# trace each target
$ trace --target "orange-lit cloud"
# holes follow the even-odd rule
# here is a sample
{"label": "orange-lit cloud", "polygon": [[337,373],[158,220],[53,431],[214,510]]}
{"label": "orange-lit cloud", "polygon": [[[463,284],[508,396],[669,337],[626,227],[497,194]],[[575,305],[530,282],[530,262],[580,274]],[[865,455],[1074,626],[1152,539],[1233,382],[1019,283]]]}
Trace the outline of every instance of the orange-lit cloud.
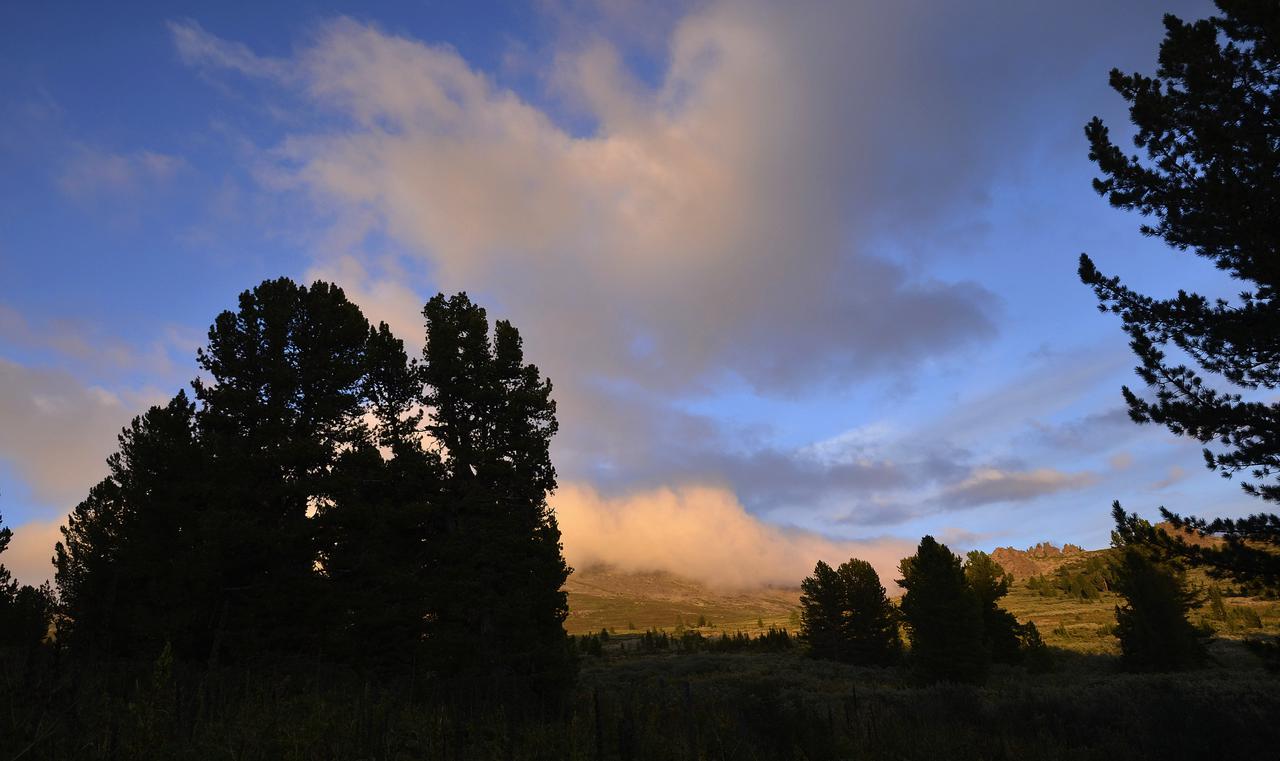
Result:
{"label": "orange-lit cloud", "polygon": [[835,540],[813,532],[784,528],[764,522],[746,512],[730,490],[711,486],[662,488],[619,497],[605,497],[585,484],[567,483],[550,500],[557,512],[568,562],[581,568],[604,563],[628,571],[663,570],[727,588],[779,585],[794,586],[811,573],[818,559],[837,564],[855,556],[873,563],[886,587],[893,590],[899,560],[915,551],[912,543],[896,539],[849,541]]}

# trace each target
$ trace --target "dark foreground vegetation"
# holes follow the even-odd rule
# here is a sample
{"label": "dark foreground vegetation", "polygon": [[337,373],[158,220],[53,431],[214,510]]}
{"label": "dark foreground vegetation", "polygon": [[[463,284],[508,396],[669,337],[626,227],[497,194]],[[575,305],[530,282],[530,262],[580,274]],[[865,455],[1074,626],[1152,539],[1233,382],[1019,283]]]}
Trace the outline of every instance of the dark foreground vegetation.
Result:
{"label": "dark foreground vegetation", "polygon": [[[336,285],[278,280],[262,283],[216,319],[198,359],[203,377],[123,430],[108,476],[73,511],[57,548],[55,587],[18,587],[0,565],[0,759],[404,759],[1267,758],[1280,746],[1277,646],[1261,636],[1247,644],[1212,641],[1213,629],[1251,631],[1261,616],[1191,582],[1191,571],[1273,598],[1280,589],[1280,517],[1267,513],[1240,520],[1186,517],[1165,510],[1172,533],[1114,506],[1113,552],[1106,560],[1035,581],[1035,599],[1113,600],[1116,653],[1087,655],[1048,647],[1035,626],[1004,607],[1012,581],[996,561],[980,551],[962,559],[928,535],[899,567],[904,597],[895,605],[868,562],[820,563],[804,585],[798,636],[776,628],[760,636],[692,631],[566,636],[565,562],[548,496],[557,486],[548,446],[557,428],[550,383],[524,358],[520,333],[460,295],[435,297],[424,306],[425,351],[412,361],[385,325],[372,326]],[[1271,400],[1280,382],[1280,6],[1272,0],[1219,0],[1220,17],[1190,24],[1168,16],[1157,79],[1113,72],[1112,84],[1128,103],[1143,157],[1123,154],[1097,119],[1085,129],[1101,176],[1094,185],[1113,205],[1147,215],[1143,231],[1209,260],[1244,284],[1234,303],[1185,292],[1164,301],[1135,292],[1082,256],[1079,275],[1128,333],[1147,391],[1123,390],[1132,417],[1205,443],[1205,464],[1225,475],[1248,474],[1245,491],[1267,502],[1280,501],[1280,404]]]}
{"label": "dark foreground vegetation", "polygon": [[809,658],[794,651],[631,655],[613,651],[584,660],[575,690],[551,705],[467,700],[444,685],[385,679],[332,667],[265,670],[192,670],[164,661],[125,664],[78,674],[6,669],[0,713],[0,758],[350,759],[913,759],[1268,758],[1280,741],[1280,729],[1272,719],[1280,708],[1275,679],[1264,671],[1211,669],[1172,675],[1114,673],[1114,659],[1054,653],[1061,667],[1051,674],[1030,674],[1019,668],[997,667],[985,685],[919,684],[898,670],[856,667]]}

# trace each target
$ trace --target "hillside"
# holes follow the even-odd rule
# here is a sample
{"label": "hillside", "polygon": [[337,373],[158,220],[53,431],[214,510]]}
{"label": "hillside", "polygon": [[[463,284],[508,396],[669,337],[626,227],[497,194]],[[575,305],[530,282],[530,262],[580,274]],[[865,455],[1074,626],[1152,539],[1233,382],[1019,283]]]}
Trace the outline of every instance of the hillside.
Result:
{"label": "hillside", "polygon": [[650,628],[671,630],[679,625],[694,627],[702,618],[712,629],[754,631],[761,624],[795,628],[792,615],[798,608],[799,588],[761,588],[752,590],[718,591],[699,582],[664,572],[623,572],[605,565],[575,570],[566,585],[571,610],[565,628],[571,633],[581,633],[609,628],[622,632],[630,630],[643,631]]}
{"label": "hillside", "polygon": [[[625,572],[604,565],[575,570],[567,583],[570,612],[565,628],[574,635],[607,629],[621,635],[642,632],[650,628],[670,631],[679,627],[694,628],[705,620],[704,634],[739,631],[754,633],[771,626],[797,631],[800,588],[770,587],[748,590],[724,591],[666,572]],[[1023,550],[1007,547],[996,548],[991,554],[1016,580],[1002,604],[1022,621],[1035,621],[1045,642],[1077,653],[1116,653],[1119,645],[1112,634],[1116,605],[1122,601],[1108,590],[1088,600],[1067,594],[1049,596],[1027,586],[1028,578],[1051,574],[1061,568],[1086,564],[1109,550],[1087,550],[1067,543],[1060,548],[1046,541]],[[1280,632],[1280,604],[1269,600],[1235,597],[1227,601],[1228,608],[1248,608],[1257,614],[1260,626],[1244,628],[1207,618],[1207,608],[1193,613],[1193,619],[1216,629],[1221,637],[1238,638],[1249,634]],[[1193,585],[1207,589],[1212,582],[1198,570],[1189,576]],[[1212,542],[1220,540],[1191,537],[1194,542]]]}

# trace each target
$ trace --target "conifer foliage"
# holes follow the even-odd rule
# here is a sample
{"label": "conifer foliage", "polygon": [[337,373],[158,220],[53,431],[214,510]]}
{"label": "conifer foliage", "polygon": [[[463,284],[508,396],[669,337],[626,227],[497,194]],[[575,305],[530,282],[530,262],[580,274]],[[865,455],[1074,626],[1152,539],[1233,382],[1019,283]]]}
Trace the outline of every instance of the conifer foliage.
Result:
{"label": "conifer foliage", "polygon": [[436,522],[432,599],[436,604],[430,638],[446,657],[441,663],[450,670],[478,671],[495,680],[554,682],[567,672],[570,651],[563,626],[569,608],[562,586],[571,571],[563,559],[559,528],[546,496],[556,488],[556,473],[550,459],[549,444],[558,427],[550,385],[533,365],[524,362],[521,334],[507,321],[498,321],[491,332],[486,312],[463,294],[433,297],[424,308],[428,336],[422,362],[423,404],[430,412],[427,431],[442,453],[442,508]]}
{"label": "conifer foliage", "polygon": [[52,613],[52,592],[47,584],[40,587],[19,584],[3,563],[3,555],[13,537],[12,531],[4,525],[3,516],[0,516],[0,649],[12,649],[21,652],[29,651],[40,643],[47,633]]}
{"label": "conifer foliage", "polygon": [[1020,625],[1015,616],[999,606],[999,600],[1007,594],[1013,579],[990,555],[974,549],[967,554],[964,569],[965,581],[975,596],[980,607],[983,624],[983,636],[987,653],[993,662],[1004,663],[1015,663],[1021,660],[1023,641],[1026,628],[1035,624]]}
{"label": "conifer foliage", "polygon": [[814,574],[802,581],[801,612],[801,637],[809,646],[810,654],[816,657],[864,665],[889,665],[900,660],[901,648],[897,612],[888,598],[873,567],[865,560],[851,559],[834,569],[821,560],[816,564]]}
{"label": "conifer foliage", "polygon": [[[1108,128],[1096,117],[1086,127],[1091,157],[1103,174],[1093,185],[1115,208],[1138,211],[1150,220],[1141,231],[1207,260],[1241,284],[1237,299],[1213,299],[1185,290],[1170,298],[1149,297],[1100,272],[1087,254],[1080,257],[1079,277],[1095,291],[1101,311],[1118,314],[1140,364],[1136,370],[1154,397],[1123,388],[1131,418],[1140,423],[1155,423],[1204,443],[1205,465],[1227,477],[1247,472],[1243,490],[1268,502],[1280,501],[1280,423],[1280,405],[1274,399],[1280,376],[1280,184],[1280,4],[1267,0],[1216,0],[1221,15],[1189,24],[1168,14],[1155,77],[1111,71],[1111,86],[1128,102],[1136,146],[1144,155],[1126,155],[1111,139]],[[1150,533],[1148,544],[1240,581],[1280,588],[1280,517],[1267,513],[1242,520],[1186,518],[1164,511],[1173,525],[1224,535],[1228,542],[1218,549],[1195,546],[1157,530]]]}
{"label": "conifer foliage", "polygon": [[484,310],[462,295],[432,298],[424,310],[428,334],[422,361],[411,361],[385,324],[372,326],[338,287],[320,281],[306,288],[282,277],[241,294],[238,310],[219,314],[198,357],[204,376],[193,383],[194,400],[182,393],[138,417],[121,433],[119,450],[108,459],[110,474],[73,510],[54,558],[66,644],[85,657],[154,657],[163,650],[189,662],[333,656],[376,666],[413,667],[464,678],[474,685],[555,687],[566,683],[573,670],[562,625],[568,609],[562,586],[568,574],[548,496],[556,484],[548,448],[557,426],[550,384],[524,358],[519,331],[504,321],[491,328]]}
{"label": "conifer foliage", "polygon": [[1203,664],[1208,659],[1204,641],[1209,632],[1197,628],[1187,619],[1191,608],[1200,602],[1200,596],[1189,588],[1183,568],[1175,561],[1161,561],[1133,529],[1148,528],[1140,518],[1125,514],[1117,501],[1112,508],[1117,527],[1111,539],[1120,552],[1114,572],[1116,591],[1124,598],[1125,604],[1116,608],[1116,633],[1121,645],[1121,661],[1125,668],[1134,671],[1166,671],[1184,669]]}
{"label": "conifer foliage", "polygon": [[967,582],[961,559],[931,536],[924,536],[915,554],[902,560],[899,567],[902,577],[897,583],[906,590],[901,601],[901,608],[911,640],[911,663],[921,678],[931,681],[982,682],[986,676],[989,658],[984,640],[982,606],[978,596]]}

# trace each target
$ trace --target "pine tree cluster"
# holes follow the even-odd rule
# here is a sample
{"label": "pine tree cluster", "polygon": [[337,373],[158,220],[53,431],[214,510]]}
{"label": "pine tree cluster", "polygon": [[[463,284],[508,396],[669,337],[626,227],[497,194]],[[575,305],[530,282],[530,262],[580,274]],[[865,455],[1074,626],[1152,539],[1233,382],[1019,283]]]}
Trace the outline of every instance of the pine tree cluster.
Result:
{"label": "pine tree cluster", "polygon": [[132,420],[108,462],[111,473],[73,510],[55,554],[60,642],[81,657],[154,657],[167,647],[181,661],[203,663],[337,659],[360,665],[462,678],[470,689],[553,688],[572,678],[572,660],[563,626],[567,611],[560,533],[546,497],[557,485],[548,449],[557,426],[550,385],[524,357],[519,331],[505,321],[494,324],[465,294],[430,299],[423,311],[427,336],[422,358],[411,360],[385,324],[373,326],[338,287],[319,281],[308,287],[280,278],[241,294],[238,309],[219,314],[197,359],[203,374],[193,382],[194,399],[183,392]]}

